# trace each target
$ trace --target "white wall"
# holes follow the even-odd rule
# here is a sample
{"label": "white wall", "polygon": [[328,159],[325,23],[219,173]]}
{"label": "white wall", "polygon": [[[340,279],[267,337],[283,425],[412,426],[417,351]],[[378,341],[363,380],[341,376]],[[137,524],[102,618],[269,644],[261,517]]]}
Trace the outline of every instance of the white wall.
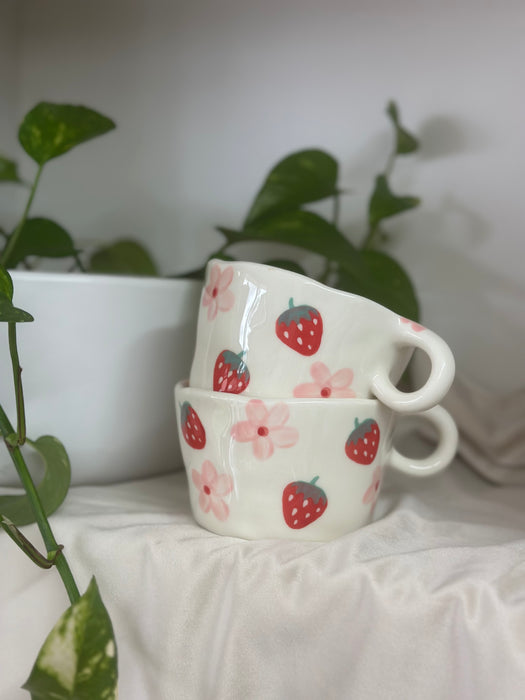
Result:
{"label": "white wall", "polygon": [[[16,138],[18,109],[18,101],[19,37],[19,8],[16,0],[1,0],[0,5],[0,155],[9,158],[13,158],[18,154]],[[7,228],[14,223],[19,199],[19,187],[3,184],[0,190],[0,226]]]}
{"label": "white wall", "polygon": [[[343,227],[355,241],[360,236],[372,175],[382,168],[389,145],[389,129],[383,110],[389,97],[398,100],[404,119],[422,138],[422,154],[403,163],[394,182],[398,191],[421,195],[423,206],[391,223],[397,237],[391,249],[409,270],[420,294],[425,322],[445,337],[456,352],[460,369],[492,388],[508,390],[525,382],[525,322],[523,157],[525,149],[523,70],[525,62],[525,7],[521,0],[492,3],[472,0],[433,2],[425,0],[260,0],[202,0],[190,3],[177,0],[24,0],[18,4],[20,28],[15,53],[18,65],[15,113],[19,119],[38,99],[85,103],[115,118],[119,130],[52,163],[46,173],[34,210],[55,217],[81,239],[135,235],[149,242],[166,273],[196,266],[220,243],[214,224],[238,225],[267,169],[291,150],[312,146],[326,148],[342,162],[343,184],[354,191],[343,206]],[[32,165],[25,159],[23,172],[29,177]]]}

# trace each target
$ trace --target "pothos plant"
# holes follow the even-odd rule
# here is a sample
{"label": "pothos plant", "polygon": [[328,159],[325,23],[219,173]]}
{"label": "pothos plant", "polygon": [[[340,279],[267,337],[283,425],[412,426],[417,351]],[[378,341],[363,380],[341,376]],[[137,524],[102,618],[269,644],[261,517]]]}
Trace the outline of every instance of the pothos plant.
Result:
{"label": "pothos plant", "polygon": [[13,159],[0,155],[0,183],[29,187],[29,191],[22,217],[11,232],[0,226],[0,234],[4,241],[0,248],[0,264],[9,269],[19,266],[30,269],[46,258],[67,258],[71,260],[71,269],[89,272],[120,273],[138,275],[157,275],[156,265],[146,249],[135,240],[125,239],[99,246],[92,252],[83,251],[70,233],[58,222],[45,217],[30,217],[34,199],[44,171],[48,163],[84,142],[107,133],[116,127],[113,120],[85,106],[40,102],[25,115],[18,129],[18,139],[20,144],[37,166],[32,182],[28,183],[20,177],[18,163]]}
{"label": "pothos plant", "polygon": [[[68,491],[70,480],[70,464],[66,450],[57,438],[47,435],[32,440],[27,437],[23,391],[17,343],[17,325],[33,321],[31,314],[13,305],[13,282],[6,269],[0,265],[0,321],[7,324],[16,402],[16,428],[12,423],[0,403],[0,431],[26,495],[0,495],[0,526],[34,563],[44,569],[56,569],[61,577],[71,604],[59,620],[45,641],[29,676],[23,687],[29,691],[33,700],[74,700],[115,700],[117,684],[117,652],[111,620],[103,603],[94,576],[83,596],[79,591],[62,547],[57,541],[47,517],[60,506]],[[27,443],[39,454],[45,465],[45,475],[37,487],[27,467],[22,448]],[[19,527],[37,522],[46,550],[44,555],[21,531]]]}
{"label": "pothos plant", "polygon": [[[113,700],[117,695],[117,652],[112,623],[102,600],[94,576],[85,592],[81,595],[62,547],[56,540],[48,518],[63,502],[70,485],[70,462],[65,448],[57,438],[47,435],[32,439],[27,436],[21,371],[17,342],[17,326],[34,320],[30,313],[13,304],[13,280],[5,267],[15,265],[34,255],[57,257],[68,255],[82,268],[78,252],[66,230],[49,219],[29,219],[28,214],[45,164],[83,142],[107,132],[115,126],[111,120],[85,107],[61,106],[42,103],[26,116],[19,130],[20,143],[37,164],[37,170],[21,220],[11,233],[4,232],[5,245],[0,258],[0,322],[7,325],[16,408],[15,427],[0,404],[0,432],[24,490],[24,495],[0,495],[0,527],[34,563],[44,569],[56,569],[64,584],[70,604],[45,641],[24,686],[34,700]],[[27,444],[40,455],[45,466],[44,478],[36,486],[26,464],[23,448]],[[47,552],[43,553],[22,533],[20,527],[37,522]],[[21,182],[14,161],[2,159],[0,163],[0,181]]]}
{"label": "pothos plant", "polygon": [[[340,201],[344,191],[339,184],[339,164],[333,156],[323,150],[309,149],[290,154],[272,168],[255,197],[239,230],[218,225],[217,229],[224,238],[224,244],[210,256],[232,261],[232,249],[236,244],[250,242],[269,242],[283,244],[320,257],[323,264],[317,279],[334,287],[370,298],[406,317],[419,320],[419,308],[413,284],[400,263],[380,249],[388,236],[384,223],[391,218],[418,206],[421,199],[411,195],[398,195],[393,192],[390,182],[396,159],[413,153],[419,148],[418,139],[402,125],[397,105],[392,101],[387,104],[386,112],[393,126],[393,143],[383,170],[377,174],[368,200],[367,221],[361,230],[343,233],[340,227]],[[307,274],[295,258],[274,258],[263,261],[269,264]],[[332,216],[328,218],[306,208],[308,205],[329,199],[333,201]],[[184,275],[196,278],[203,278],[205,265]]]}
{"label": "pothos plant", "polygon": [[[0,321],[7,324],[16,402],[16,429],[0,405],[0,431],[25,491],[23,496],[0,496],[0,526],[29,557],[42,568],[55,568],[62,578],[71,604],[45,641],[25,686],[34,700],[50,699],[111,700],[117,696],[117,653],[111,621],[103,603],[94,578],[81,596],[61,545],[56,540],[47,518],[64,502],[70,483],[70,463],[65,449],[58,439],[48,435],[32,440],[27,437],[22,383],[17,344],[17,325],[33,321],[31,314],[13,305],[13,282],[6,268],[31,267],[38,258],[71,258],[74,268],[85,271],[156,275],[155,264],[145,249],[134,241],[124,240],[105,246],[86,257],[63,227],[51,219],[29,216],[45,165],[80,144],[115,129],[114,121],[86,107],[41,102],[24,117],[18,133],[20,144],[38,166],[21,219],[11,232],[0,229],[5,244],[0,250]],[[379,248],[386,234],[383,224],[388,219],[419,205],[418,197],[395,195],[389,183],[396,158],[417,151],[418,140],[402,126],[396,104],[391,101],[386,108],[394,130],[393,146],[383,170],[377,175],[368,203],[366,226],[354,243],[340,230],[339,217],[340,207],[339,164],[330,154],[318,149],[308,149],[287,156],[271,170],[254,199],[239,230],[219,226],[217,230],[224,236],[224,244],[210,256],[232,260],[231,250],[237,243],[254,242],[280,243],[319,256],[324,263],[317,279],[338,288],[368,297],[416,321],[420,312],[412,283],[400,264]],[[46,470],[41,483],[34,485],[21,448],[27,443],[42,456]],[[0,182],[23,185],[16,161],[0,156]],[[28,540],[19,528],[36,521],[47,551],[44,555]],[[328,199],[333,201],[333,214],[330,219],[306,208],[310,204]],[[306,274],[296,259],[273,258],[265,262]],[[205,266],[182,276],[203,278]]]}

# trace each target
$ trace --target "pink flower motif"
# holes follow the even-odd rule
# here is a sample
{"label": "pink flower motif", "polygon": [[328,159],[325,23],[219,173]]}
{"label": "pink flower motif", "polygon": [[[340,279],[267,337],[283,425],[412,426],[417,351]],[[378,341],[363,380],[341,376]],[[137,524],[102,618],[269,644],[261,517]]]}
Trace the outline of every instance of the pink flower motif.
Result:
{"label": "pink flower motif", "polygon": [[234,439],[240,442],[252,442],[252,448],[255,457],[260,460],[268,459],[273,454],[275,447],[284,448],[295,445],[299,437],[299,433],[296,428],[285,425],[289,417],[289,409],[284,402],[278,403],[269,409],[265,405],[263,401],[258,399],[253,399],[246,404],[246,411],[247,421],[240,421],[232,427],[231,434]]}
{"label": "pink flower motif", "polygon": [[309,370],[314,382],[301,384],[295,387],[293,393],[295,397],[304,398],[352,398],[356,396],[355,392],[349,387],[353,379],[353,371],[348,368],[340,369],[332,375],[326,365],[321,362],[314,362]]}
{"label": "pink flower motif", "polygon": [[210,321],[214,319],[219,311],[227,311],[231,309],[235,300],[233,292],[228,288],[232,281],[234,272],[232,266],[228,266],[223,271],[218,264],[214,264],[211,269],[208,283],[204,290],[202,304],[208,307],[207,317]]}
{"label": "pink flower motif", "polygon": [[364,504],[371,504],[371,512],[373,512],[377,499],[381,483],[382,473],[381,468],[378,464],[375,469],[372,476],[372,482],[367,490],[364,495],[362,500]]}
{"label": "pink flower motif", "polygon": [[418,332],[426,330],[425,326],[422,325],[409,319],[402,317],[400,317],[401,322],[410,324],[413,330]]}
{"label": "pink flower motif", "polygon": [[226,474],[218,474],[213,464],[208,460],[203,462],[200,474],[197,470],[192,469],[192,482],[199,491],[199,504],[204,513],[208,513],[210,509],[219,520],[224,521],[228,518],[229,512],[228,506],[222,498],[228,494],[233,490],[233,480],[231,476]]}

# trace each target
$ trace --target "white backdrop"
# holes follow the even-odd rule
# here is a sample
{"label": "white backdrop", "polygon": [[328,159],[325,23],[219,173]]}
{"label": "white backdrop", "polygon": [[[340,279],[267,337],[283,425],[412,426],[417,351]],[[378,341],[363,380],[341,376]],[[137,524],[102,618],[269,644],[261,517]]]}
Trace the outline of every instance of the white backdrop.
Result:
{"label": "white backdrop", "polygon": [[[404,263],[418,288],[425,323],[445,337],[457,355],[459,369],[493,390],[510,390],[525,383],[525,320],[523,159],[525,148],[523,69],[525,62],[525,7],[521,0],[507,0],[502,4],[466,0],[435,3],[424,0],[323,0],[221,0],[202,0],[190,3],[177,0],[4,0],[0,7],[0,151],[21,159],[25,177],[31,177],[31,164],[13,144],[16,123],[40,99],[88,104],[114,118],[119,129],[48,166],[33,212],[54,217],[81,240],[135,236],[149,243],[164,272],[180,271],[198,265],[222,240],[213,231],[215,224],[238,226],[267,169],[292,150],[314,146],[329,150],[342,164],[342,184],[353,191],[343,204],[342,226],[354,241],[363,233],[366,202],[373,177],[383,166],[391,138],[384,108],[389,98],[397,99],[406,125],[421,136],[423,149],[395,171],[394,188],[421,196],[422,207],[391,222],[392,252]],[[14,221],[17,201],[13,188],[2,189],[3,220]]]}

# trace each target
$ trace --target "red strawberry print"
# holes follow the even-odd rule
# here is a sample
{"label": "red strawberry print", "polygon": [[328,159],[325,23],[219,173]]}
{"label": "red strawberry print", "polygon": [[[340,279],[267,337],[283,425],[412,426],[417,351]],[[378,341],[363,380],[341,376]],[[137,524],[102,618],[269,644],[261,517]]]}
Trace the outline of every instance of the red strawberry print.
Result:
{"label": "red strawberry print", "polygon": [[308,356],[315,354],[319,348],[321,342],[323,330],[323,324],[321,316],[318,310],[311,306],[307,305],[294,306],[292,297],[289,301],[289,308],[280,315],[276,322],[276,335],[280,340],[294,350],[303,355]]}
{"label": "red strawberry print", "polygon": [[181,406],[181,429],[185,440],[189,446],[195,449],[204,449],[206,442],[206,436],[204,428],[198,415],[189,402],[184,402]]}
{"label": "red strawberry print", "polygon": [[236,394],[242,393],[248,386],[250,379],[250,373],[246,364],[242,359],[243,352],[238,354],[226,349],[221,352],[218,356],[215,363],[213,381],[213,387],[214,391],[224,392]]}
{"label": "red strawberry print", "polygon": [[352,460],[360,464],[368,465],[372,463],[376,456],[379,447],[380,433],[378,423],[373,419],[367,419],[360,423],[356,417],[355,422],[355,427],[347,439],[345,446],[346,455]]}
{"label": "red strawberry print", "polygon": [[323,514],[327,507],[328,502],[325,492],[315,484],[319,477],[317,475],[311,482],[297,481],[289,483],[283,491],[282,500],[283,513],[286,524],[293,529],[300,529],[305,527],[319,518]]}

